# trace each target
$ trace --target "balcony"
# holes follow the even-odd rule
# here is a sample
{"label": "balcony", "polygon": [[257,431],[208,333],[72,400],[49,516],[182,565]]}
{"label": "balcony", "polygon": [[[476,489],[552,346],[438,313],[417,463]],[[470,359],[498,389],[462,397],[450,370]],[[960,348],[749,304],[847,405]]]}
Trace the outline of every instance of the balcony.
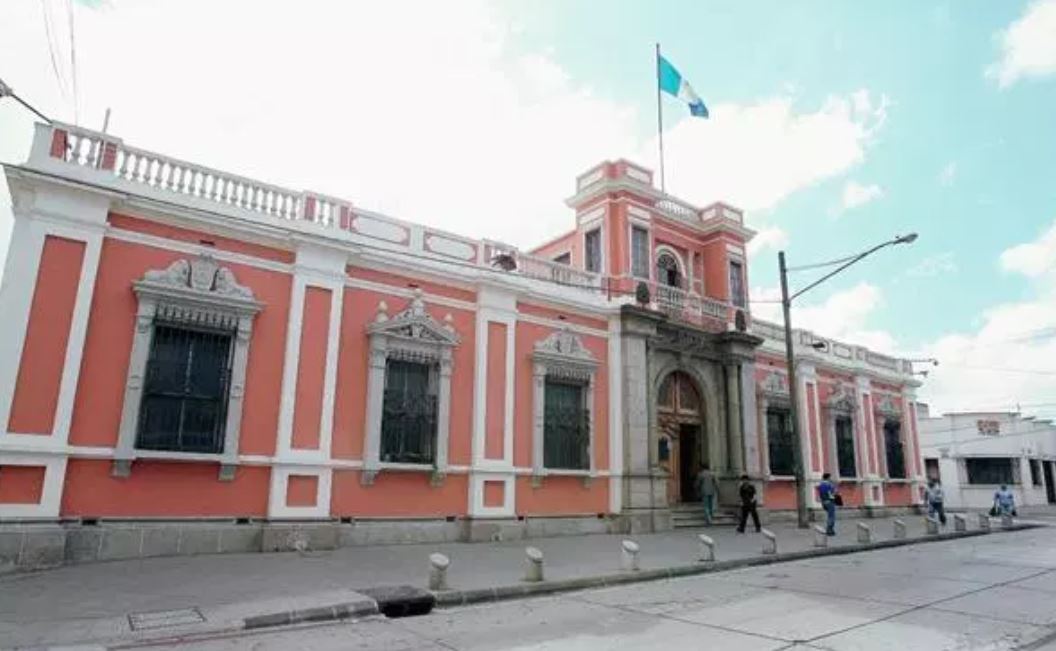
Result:
{"label": "balcony", "polygon": [[713,332],[722,332],[728,329],[727,324],[731,322],[734,308],[731,304],[718,300],[689,293],[683,289],[662,284],[654,284],[652,288],[653,301],[657,309],[665,314],[671,319],[694,325]]}

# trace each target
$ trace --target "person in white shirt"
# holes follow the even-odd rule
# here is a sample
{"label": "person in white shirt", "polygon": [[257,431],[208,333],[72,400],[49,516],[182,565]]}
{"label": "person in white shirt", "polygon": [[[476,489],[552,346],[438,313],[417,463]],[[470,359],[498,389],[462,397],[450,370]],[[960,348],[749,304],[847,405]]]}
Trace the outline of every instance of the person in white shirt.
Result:
{"label": "person in white shirt", "polygon": [[937,479],[931,478],[925,491],[925,497],[928,509],[928,518],[934,518],[937,516],[942,525],[945,526],[947,521],[944,506],[944,494],[941,485]]}

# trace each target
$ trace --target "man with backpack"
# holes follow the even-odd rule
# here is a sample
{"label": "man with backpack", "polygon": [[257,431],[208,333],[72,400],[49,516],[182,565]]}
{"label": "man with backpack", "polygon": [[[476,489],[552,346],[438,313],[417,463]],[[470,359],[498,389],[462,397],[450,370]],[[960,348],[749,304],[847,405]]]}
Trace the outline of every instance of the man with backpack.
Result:
{"label": "man with backpack", "polygon": [[739,493],[741,501],[741,507],[740,522],[736,532],[744,534],[749,514],[751,515],[756,532],[761,531],[760,519],[757,511],[756,494],[756,489],[754,485],[750,480],[748,475],[746,474],[741,476],[741,483],[739,489]]}
{"label": "man with backpack", "polygon": [[818,484],[817,490],[819,499],[826,513],[826,534],[829,536],[835,536],[836,507],[842,501],[837,493],[835,484],[831,480],[831,473],[824,473],[822,482]]}

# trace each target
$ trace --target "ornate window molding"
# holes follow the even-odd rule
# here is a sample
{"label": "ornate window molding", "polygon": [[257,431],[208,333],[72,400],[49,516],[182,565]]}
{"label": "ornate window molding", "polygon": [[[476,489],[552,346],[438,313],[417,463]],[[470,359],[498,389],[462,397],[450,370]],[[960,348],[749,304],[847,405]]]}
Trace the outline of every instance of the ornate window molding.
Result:
{"label": "ornate window molding", "polygon": [[[221,464],[220,475],[221,480],[232,480],[237,463],[247,361],[254,317],[265,305],[255,299],[251,290],[237,282],[233,273],[209,256],[203,255],[195,258],[178,260],[162,270],[150,270],[132,286],[139,302],[113,469],[114,476],[129,476],[133,460],[143,457],[189,460],[215,460]],[[171,451],[142,451],[135,447],[140,418],[146,367],[152,344],[155,324],[179,327],[204,328],[228,331],[232,334],[233,347],[222,452],[218,454],[196,454]]]}
{"label": "ornate window molding", "polygon": [[[594,452],[595,417],[594,410],[594,396],[598,363],[579,337],[566,328],[554,332],[544,339],[536,343],[533,352],[533,439],[532,447],[533,483],[538,486],[545,475],[577,475],[589,480],[596,472]],[[545,465],[545,425],[546,385],[549,378],[583,383],[586,390],[584,399],[588,410],[588,443],[587,454],[590,468],[582,471],[547,469]]]}
{"label": "ornate window molding", "polygon": [[902,417],[902,413],[898,406],[897,398],[885,395],[881,396],[877,395],[879,399],[875,401],[875,412],[879,415],[886,419],[901,421]]}
{"label": "ornate window molding", "polygon": [[[452,316],[448,314],[441,325],[426,312],[421,290],[417,290],[407,308],[393,317],[389,316],[387,303],[381,301],[374,321],[366,327],[370,342],[363,470],[360,481],[365,485],[372,484],[378,472],[387,468],[409,470],[432,469],[434,484],[442,481],[447,469],[450,424],[451,380],[453,361],[452,350],[460,341],[452,325]],[[437,416],[435,457],[432,466],[413,464],[388,464],[380,460],[382,421],[387,361],[393,359],[434,365],[437,376]]]}
{"label": "ornate window molding", "polygon": [[[855,416],[858,410],[858,404],[853,390],[849,391],[845,386],[839,385],[825,402],[827,433],[829,448],[832,452],[828,471],[835,477],[842,479],[854,479],[863,474],[859,442],[859,438],[855,430],[859,425]],[[839,450],[839,444],[837,432],[837,422],[839,418],[849,419],[851,423],[852,440],[855,463],[855,476],[845,476],[840,473]]]}
{"label": "ornate window molding", "polygon": [[773,410],[790,410],[791,406],[787,374],[770,371],[762,381],[757,384],[757,410],[761,445],[764,452],[762,455],[764,475],[770,477],[783,475],[773,475],[771,464],[771,450],[768,411]]}

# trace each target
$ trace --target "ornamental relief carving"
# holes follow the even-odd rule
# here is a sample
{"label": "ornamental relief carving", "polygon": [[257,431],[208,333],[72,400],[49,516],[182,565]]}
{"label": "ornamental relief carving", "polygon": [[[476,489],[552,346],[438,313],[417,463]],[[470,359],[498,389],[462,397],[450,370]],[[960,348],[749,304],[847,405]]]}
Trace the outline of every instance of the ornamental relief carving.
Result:
{"label": "ornamental relief carving", "polygon": [[826,407],[831,411],[836,411],[848,413],[853,413],[857,407],[857,402],[853,393],[844,386],[839,385],[826,401]]}
{"label": "ornamental relief carving", "polygon": [[[391,317],[388,313],[389,308],[385,301],[380,301],[374,322],[368,325],[368,333],[373,336],[384,335],[410,343],[418,343],[430,346],[450,347],[459,344],[459,338],[453,327],[453,318],[450,314],[446,315],[442,324],[430,316],[426,310],[421,290],[417,289],[407,308]],[[411,348],[412,355],[415,348]]]}

